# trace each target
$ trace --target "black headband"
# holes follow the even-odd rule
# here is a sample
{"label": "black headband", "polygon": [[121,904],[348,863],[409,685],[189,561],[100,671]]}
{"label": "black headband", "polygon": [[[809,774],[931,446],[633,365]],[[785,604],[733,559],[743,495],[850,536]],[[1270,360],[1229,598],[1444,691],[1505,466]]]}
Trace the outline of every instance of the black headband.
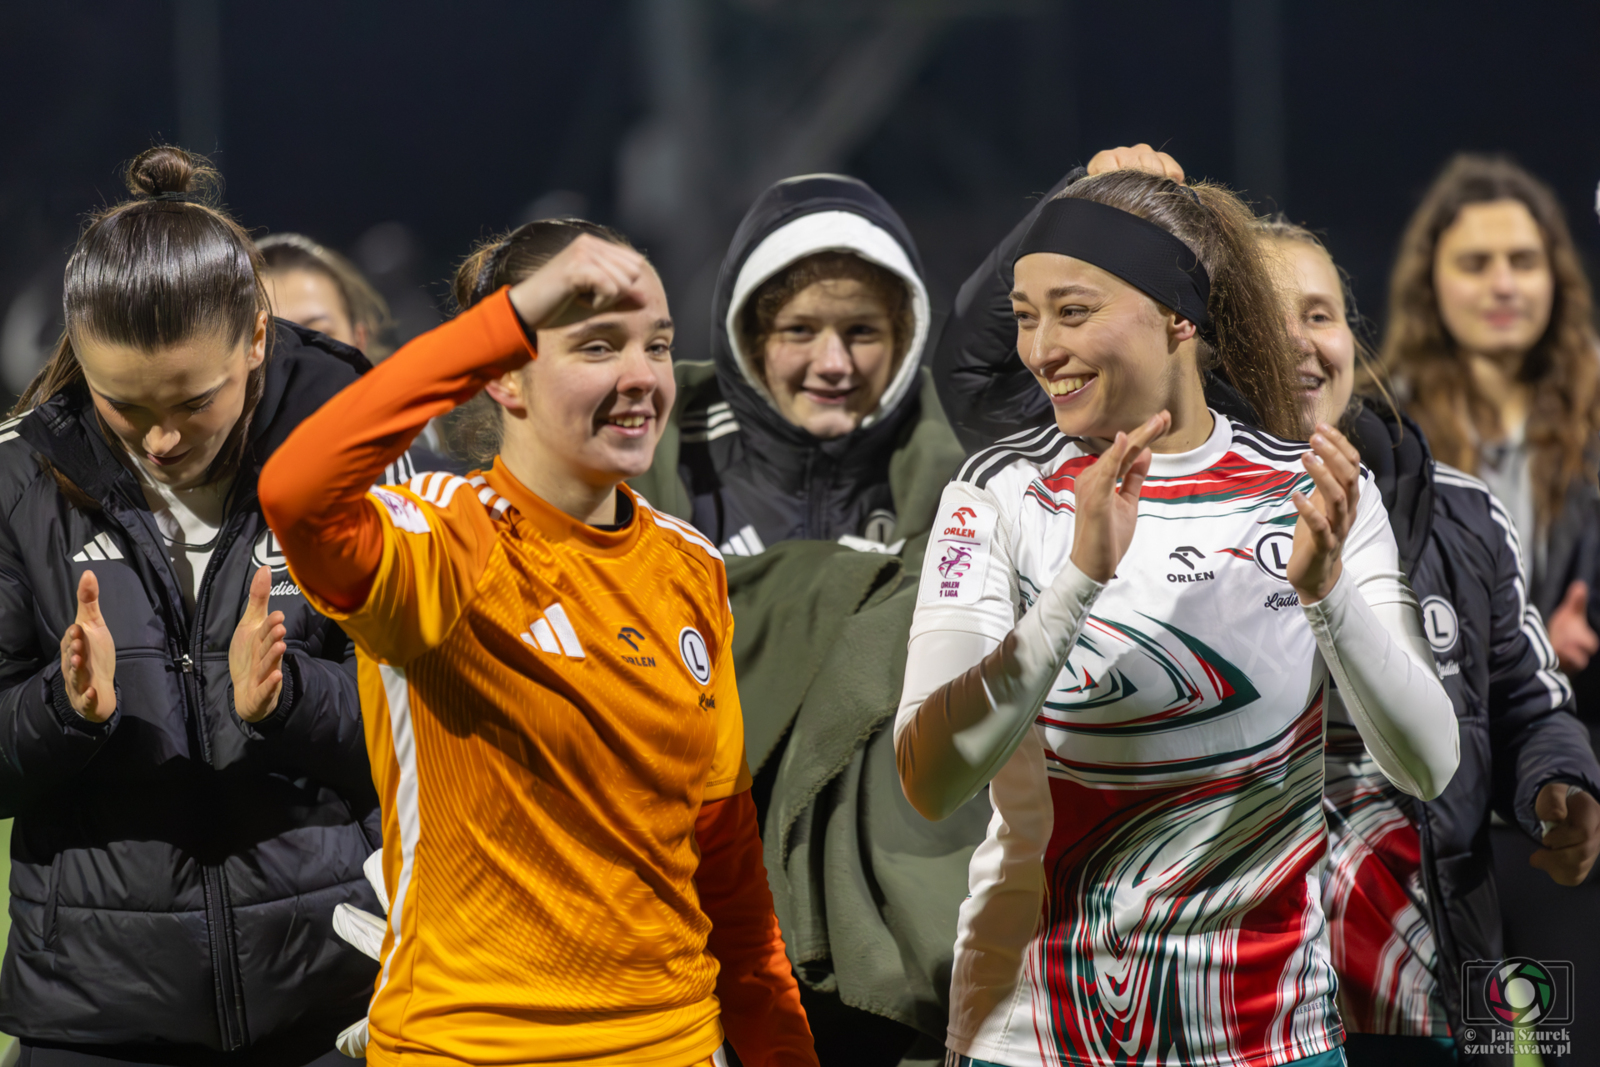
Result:
{"label": "black headband", "polygon": [[1194,252],[1180,239],[1154,223],[1123,210],[1081,198],[1069,197],[1048,201],[1018,247],[1016,259],[1035,253],[1057,253],[1082,260],[1112,273],[1204,330],[1211,324],[1207,306],[1210,284],[1208,273]]}

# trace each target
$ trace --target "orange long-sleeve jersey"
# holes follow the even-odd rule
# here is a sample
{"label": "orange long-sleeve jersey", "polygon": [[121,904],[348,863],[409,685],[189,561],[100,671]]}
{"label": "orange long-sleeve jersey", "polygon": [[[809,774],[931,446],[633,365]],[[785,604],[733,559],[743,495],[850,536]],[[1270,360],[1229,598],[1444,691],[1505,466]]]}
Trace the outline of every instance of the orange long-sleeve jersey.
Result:
{"label": "orange long-sleeve jersey", "polygon": [[341,623],[356,642],[368,745],[384,818],[384,869],[391,910],[370,1017],[369,1058],[378,1065],[571,1063],[685,1066],[704,1061],[728,1033],[746,1064],[814,1067],[811,1039],[772,910],[756,830],[730,646],[732,625],[722,561],[706,538],[625,490],[633,517],[615,531],[586,526],[529,492],[501,464],[468,478],[424,473],[405,486],[368,487],[428,422],[534,354],[504,290],[449,323],[412,342],[300,425],[263,470],[259,496],[295,577],[313,603]]}

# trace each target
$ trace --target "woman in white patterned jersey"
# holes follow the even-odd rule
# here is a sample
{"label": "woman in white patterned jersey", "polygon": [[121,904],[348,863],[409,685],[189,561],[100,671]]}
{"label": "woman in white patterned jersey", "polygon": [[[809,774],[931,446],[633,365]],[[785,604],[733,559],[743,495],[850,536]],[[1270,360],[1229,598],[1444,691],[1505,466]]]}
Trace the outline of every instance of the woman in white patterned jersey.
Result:
{"label": "woman in white patterned jersey", "polygon": [[948,1043],[955,1061],[1016,1067],[1063,1064],[1306,1065],[1343,1062],[1318,882],[1326,845],[1321,812],[1323,700],[1335,684],[1382,771],[1408,794],[1434,797],[1454,773],[1459,745],[1451,705],[1437,678],[1378,494],[1346,439],[1323,423],[1307,446],[1230,421],[1204,404],[1201,367],[1218,363],[1275,433],[1293,435],[1298,420],[1292,351],[1246,208],[1224,189],[1122,170],[1076,182],[1045,207],[1017,253],[1013,299],[1020,356],[1051,398],[1057,426],[1032,430],[975,455],[945,492],[912,630],[895,742],[905,794],[929,818],[942,818],[987,784],[996,814],[973,860],[958,930]]}

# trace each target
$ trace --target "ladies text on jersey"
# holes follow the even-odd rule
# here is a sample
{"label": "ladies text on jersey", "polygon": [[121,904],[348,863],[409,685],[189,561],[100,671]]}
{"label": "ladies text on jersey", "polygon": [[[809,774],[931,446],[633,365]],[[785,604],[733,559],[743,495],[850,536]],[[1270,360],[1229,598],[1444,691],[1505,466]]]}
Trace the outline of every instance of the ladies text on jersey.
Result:
{"label": "ladies text on jersey", "polygon": [[[956,1052],[1017,1067],[1061,1063],[1268,1064],[1312,1056],[1342,1042],[1320,900],[1323,711],[1331,673],[1387,771],[1408,791],[1433,796],[1453,771],[1456,749],[1450,706],[1430,666],[1383,509],[1369,477],[1344,552],[1344,574],[1327,599],[1303,609],[1286,578],[1297,514],[1290,494],[1311,489],[1296,446],[1215,416],[1214,433],[1193,453],[1154,456],[1133,541],[1112,582],[1102,588],[1072,567],[1074,478],[1096,459],[1052,427],[1033,431],[973,457],[944,495],[944,514],[927,555],[896,730],[906,784],[943,811],[988,780],[996,815],[974,859],[957,942],[948,1043]],[[1438,749],[1417,749],[1430,728]]]}

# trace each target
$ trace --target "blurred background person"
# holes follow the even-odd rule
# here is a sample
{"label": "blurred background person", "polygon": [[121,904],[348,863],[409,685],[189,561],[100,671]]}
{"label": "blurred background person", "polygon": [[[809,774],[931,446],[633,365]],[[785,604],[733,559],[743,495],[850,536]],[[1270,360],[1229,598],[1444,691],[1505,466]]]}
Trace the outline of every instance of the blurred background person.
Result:
{"label": "blurred background person", "polygon": [[391,334],[394,324],[387,302],[347,258],[304,235],[296,233],[274,233],[256,241],[266,265],[264,280],[275,315],[308,327],[362,351],[373,364],[379,362],[393,350]]}
{"label": "blurred background person", "polygon": [[[1561,666],[1575,681],[1578,714],[1594,735],[1600,723],[1600,680],[1589,666],[1600,641],[1595,634],[1600,606],[1592,595],[1600,566],[1600,490],[1595,486],[1600,453],[1600,365],[1589,285],[1557,199],[1546,185],[1507,158],[1460,154],[1446,165],[1422,200],[1403,235],[1394,269],[1381,359],[1410,415],[1422,426],[1437,458],[1485,480],[1504,504],[1521,545],[1527,595],[1543,616]],[[1600,973],[1600,887],[1591,879],[1575,893],[1558,889],[1529,865],[1535,846],[1511,826],[1496,826],[1493,837],[1506,955],[1572,961],[1578,975]],[[1593,1013],[1579,1012],[1570,1063],[1600,1063],[1600,1032],[1588,1029]]]}
{"label": "blurred background person", "polygon": [[[266,266],[263,278],[275,316],[300,324],[360,351],[374,364],[392,352],[395,323],[386,300],[348,258],[300,233],[275,233],[256,241]],[[459,475],[467,469],[450,450],[440,423],[431,421],[419,436],[411,451],[399,461],[397,482],[417,472],[411,466],[413,459],[425,470],[448,470]]]}

